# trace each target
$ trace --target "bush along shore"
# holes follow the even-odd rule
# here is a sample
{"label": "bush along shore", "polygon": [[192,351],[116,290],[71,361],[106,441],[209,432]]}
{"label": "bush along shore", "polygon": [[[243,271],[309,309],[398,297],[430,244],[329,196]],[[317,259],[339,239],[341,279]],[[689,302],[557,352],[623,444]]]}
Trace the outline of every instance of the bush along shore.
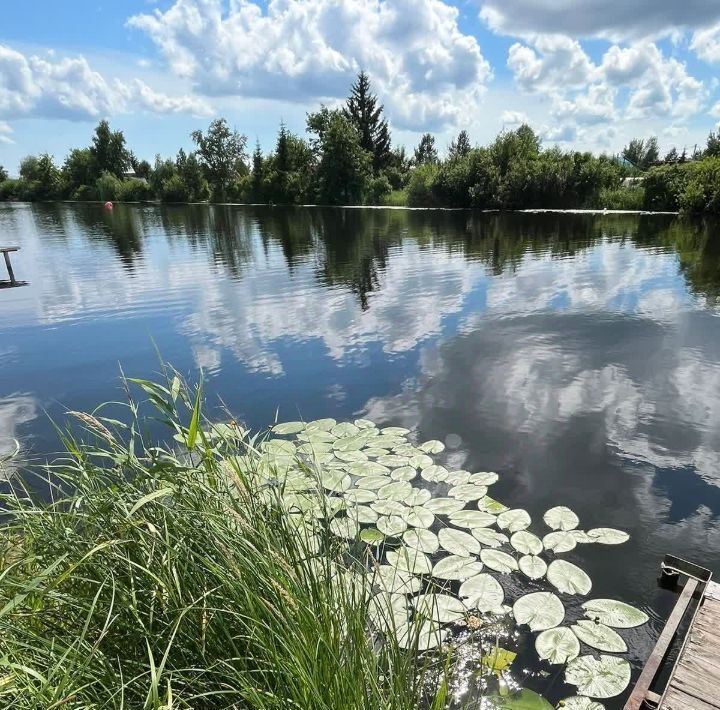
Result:
{"label": "bush along shore", "polygon": [[245,203],[467,207],[490,209],[552,208],[563,209],[616,209],[720,213],[720,133],[710,133],[706,147],[689,157],[672,149],[661,159],[656,138],[632,140],[616,157],[542,146],[540,138],[527,124],[501,133],[487,147],[474,146],[464,130],[441,152],[432,134],[424,134],[413,152],[392,145],[391,131],[367,75],[361,72],[342,108],[323,107],[307,116],[307,137],[296,135],[281,124],[274,148],[264,154],[258,142],[250,155],[246,136],[231,128],[224,119],[213,120],[207,130],[192,131],[193,151],[180,150],[175,159],[139,160],[128,148],[122,131],[113,131],[105,120],[97,126],[90,147],[72,149],[60,167],[48,153],[23,159],[18,178],[10,178],[7,170],[0,166],[0,200],[84,200],[194,202],[204,201]]}
{"label": "bush along shore", "polygon": [[[171,371],[163,384],[134,380],[164,423],[172,448],[146,440],[137,396],[130,397],[125,418],[70,412],[77,424],[62,435],[66,453],[36,473],[18,466],[8,479],[11,491],[2,497],[5,509],[0,587],[0,703],[10,708],[116,708],[429,709],[476,707],[483,697],[488,707],[546,709],[554,707],[543,696],[562,672],[569,691],[560,703],[563,708],[603,708],[597,700],[624,693],[631,675],[624,630],[647,622],[645,613],[618,600],[592,598],[592,581],[580,567],[562,559],[575,546],[624,543],[628,535],[611,528],[580,530],[578,516],[563,505],[546,511],[535,535],[528,512],[507,507],[488,494],[498,474],[451,470],[436,462],[445,448],[440,441],[418,441],[407,428],[378,426],[367,420],[339,423],[332,419],[278,423],[265,436],[253,436],[235,421],[216,425],[202,416],[200,388],[192,393]],[[514,667],[520,643],[533,643],[538,666],[530,672]]]}

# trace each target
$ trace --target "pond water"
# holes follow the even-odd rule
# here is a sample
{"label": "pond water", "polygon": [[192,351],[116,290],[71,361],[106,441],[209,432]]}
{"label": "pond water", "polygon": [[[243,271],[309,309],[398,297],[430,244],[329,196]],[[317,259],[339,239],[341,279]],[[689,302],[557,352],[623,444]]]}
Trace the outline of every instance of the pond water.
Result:
{"label": "pond water", "polygon": [[[23,248],[13,258],[15,273],[29,285],[0,291],[0,453],[18,439],[27,458],[41,458],[58,448],[50,417],[61,420],[66,410],[92,410],[99,402],[121,399],[120,366],[129,376],[154,378],[159,370],[158,354],[193,379],[202,368],[209,400],[220,412],[220,396],[236,417],[259,429],[279,420],[367,417],[381,426],[398,425],[447,444],[442,459],[449,467],[500,473],[492,494],[506,504],[528,510],[542,533],[542,512],[555,505],[567,505],[579,515],[582,528],[609,526],[626,530],[632,538],[623,546],[587,545],[565,557],[580,564],[594,581],[593,597],[616,597],[648,611],[651,622],[626,634],[635,672],[645,660],[674,600],[656,585],[659,562],[667,551],[720,571],[720,236],[713,225],[664,216],[532,214],[482,214],[474,212],[202,206],[119,206],[107,213],[99,205],[0,205],[0,241]],[[531,679],[531,686],[557,700],[564,691],[558,674]],[[605,705],[620,707],[622,697]]]}

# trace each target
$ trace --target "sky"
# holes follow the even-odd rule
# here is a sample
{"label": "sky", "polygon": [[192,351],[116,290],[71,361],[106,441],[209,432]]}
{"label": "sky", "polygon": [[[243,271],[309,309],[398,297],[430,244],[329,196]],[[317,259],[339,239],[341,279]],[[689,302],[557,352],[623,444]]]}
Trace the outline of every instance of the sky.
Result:
{"label": "sky", "polygon": [[140,159],[174,155],[180,147],[191,149],[190,133],[219,115],[265,150],[272,148],[280,121],[302,135],[307,111],[342,101],[358,71],[367,71],[389,119],[395,143],[413,147],[423,132],[433,132],[442,150],[463,127],[474,143],[485,144],[501,131],[527,122],[543,136],[544,145],[616,153],[632,138],[657,135],[662,151],[702,146],[720,118],[720,0],[364,0],[28,0],[21,2],[2,1],[0,29],[0,163],[14,175],[23,156],[48,151],[61,163],[71,148],[89,144],[94,126],[104,117],[125,133],[129,146]]}

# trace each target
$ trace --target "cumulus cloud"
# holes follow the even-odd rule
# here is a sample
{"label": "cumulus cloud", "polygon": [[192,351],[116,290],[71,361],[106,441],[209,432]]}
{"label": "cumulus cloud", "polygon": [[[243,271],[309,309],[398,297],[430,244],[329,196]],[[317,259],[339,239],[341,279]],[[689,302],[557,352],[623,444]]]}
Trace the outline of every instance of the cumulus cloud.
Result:
{"label": "cumulus cloud", "polygon": [[675,0],[607,0],[600,2],[596,0],[480,0],[480,15],[490,28],[499,33],[518,36],[542,33],[560,33],[577,37],[601,37],[615,40],[656,36],[670,36],[682,29],[701,29],[720,20],[720,3],[704,0],[686,0],[682,3]]}
{"label": "cumulus cloud", "polygon": [[440,0],[272,0],[265,7],[250,1],[226,3],[222,0],[177,0],[168,10],[136,15],[127,24],[146,33],[155,43],[176,75],[190,79],[198,92],[212,96],[247,96],[301,101],[344,97],[352,80],[361,69],[368,70],[396,127],[416,129],[438,127],[454,122],[463,112],[477,103],[492,72],[475,38],[459,30],[458,9]]}
{"label": "cumulus cloud", "polygon": [[10,135],[12,132],[12,128],[6,122],[0,121],[0,143],[13,144],[14,142]]}
{"label": "cumulus cloud", "polygon": [[4,45],[0,45],[0,117],[11,119],[27,117],[59,118],[73,120],[87,120],[139,108],[158,113],[207,113],[209,109],[207,102],[193,97],[172,97],[155,91],[140,80],[125,82],[118,80],[108,80],[92,68],[84,57],[27,56]]}
{"label": "cumulus cloud", "polygon": [[525,124],[529,123],[529,118],[523,111],[517,111],[505,110],[500,117],[500,123],[506,126],[511,126]]}
{"label": "cumulus cloud", "polygon": [[697,31],[693,35],[690,44],[690,48],[696,53],[698,57],[709,63],[720,63],[720,23]]}

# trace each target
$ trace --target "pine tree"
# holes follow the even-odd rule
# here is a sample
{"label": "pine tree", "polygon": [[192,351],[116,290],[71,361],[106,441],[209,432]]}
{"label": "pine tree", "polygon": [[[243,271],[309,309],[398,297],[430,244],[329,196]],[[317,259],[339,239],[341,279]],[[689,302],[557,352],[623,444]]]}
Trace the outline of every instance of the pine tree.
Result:
{"label": "pine tree", "polygon": [[390,132],[387,122],[383,117],[383,106],[378,104],[377,96],[372,93],[368,75],[363,70],[351,88],[351,95],[347,100],[343,113],[358,132],[360,140],[360,146],[372,155],[374,172],[378,172],[386,166],[390,157],[391,141]]}
{"label": "pine tree", "polygon": [[466,130],[461,130],[456,139],[453,139],[450,144],[448,151],[450,160],[454,160],[465,157],[471,151],[471,146],[469,136]]}
{"label": "pine tree", "polygon": [[429,133],[424,133],[417,147],[414,151],[414,161],[416,165],[431,164],[438,162],[438,154],[435,145],[435,138]]}

